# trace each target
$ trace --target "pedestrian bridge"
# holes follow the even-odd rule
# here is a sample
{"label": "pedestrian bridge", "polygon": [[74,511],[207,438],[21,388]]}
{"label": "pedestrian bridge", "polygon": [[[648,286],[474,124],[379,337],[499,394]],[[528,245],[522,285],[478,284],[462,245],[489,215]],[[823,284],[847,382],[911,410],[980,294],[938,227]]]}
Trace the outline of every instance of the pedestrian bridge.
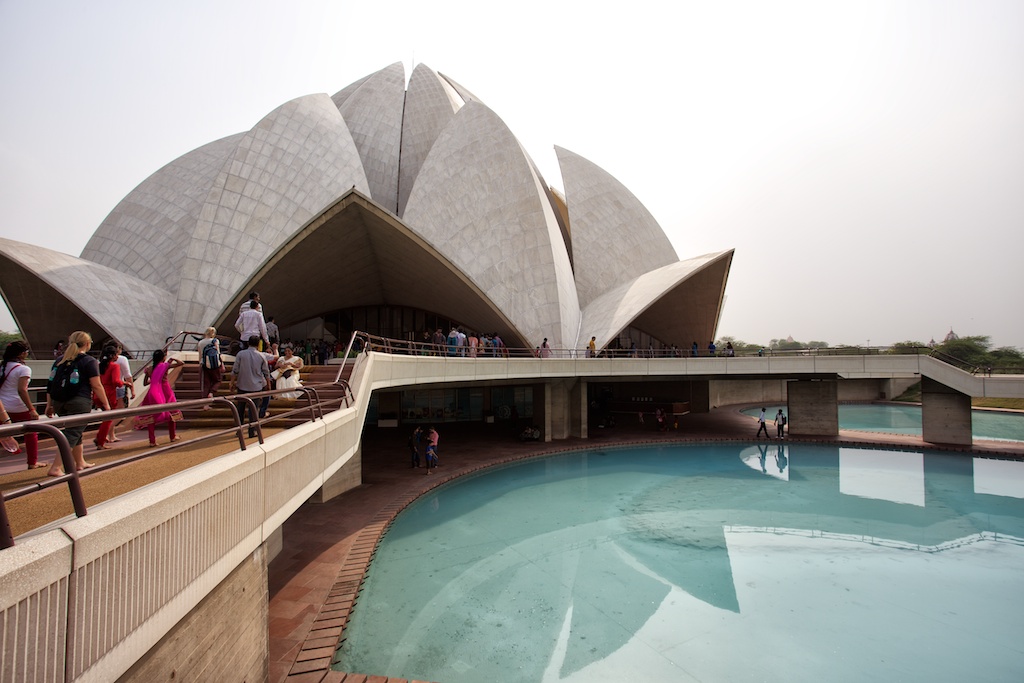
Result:
{"label": "pedestrian bridge", "polygon": [[[0,552],[0,610],[5,628],[0,660],[0,681],[100,681],[135,680],[137,662],[144,658],[166,656],[169,672],[188,641],[176,628],[199,604],[247,567],[263,575],[263,591],[249,591],[252,611],[242,615],[240,593],[224,605],[226,626],[200,622],[188,625],[188,633],[205,647],[223,648],[226,657],[241,657],[238,643],[251,631],[266,642],[266,564],[280,545],[282,523],[309,498],[327,499],[360,484],[360,437],[371,393],[415,386],[524,382],[543,387],[543,427],[546,440],[587,433],[587,382],[687,378],[695,381],[764,378],[793,380],[790,396],[791,425],[796,429],[803,410],[811,433],[831,429],[823,414],[835,406],[836,384],[846,379],[923,377],[925,410],[941,414],[944,422],[961,420],[965,398],[968,424],[970,396],[1024,397],[1024,377],[977,377],[927,356],[783,356],[718,358],[469,358],[406,355],[372,352],[359,356],[349,380],[356,402],[309,424],[300,425],[113,500],[92,507],[86,517],[66,519],[17,539],[17,545]],[[196,630],[208,630],[202,639],[195,635]]]}

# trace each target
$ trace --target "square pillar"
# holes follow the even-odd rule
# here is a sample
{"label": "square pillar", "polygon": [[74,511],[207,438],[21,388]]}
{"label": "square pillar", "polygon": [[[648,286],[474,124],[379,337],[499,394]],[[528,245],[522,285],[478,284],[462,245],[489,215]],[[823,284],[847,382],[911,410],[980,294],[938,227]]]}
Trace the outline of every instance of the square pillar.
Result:
{"label": "square pillar", "polygon": [[588,425],[589,415],[588,392],[588,382],[581,380],[574,383],[570,391],[570,428],[571,436],[582,438],[588,438]]}
{"label": "square pillar", "polygon": [[925,442],[940,444],[973,445],[972,427],[971,397],[928,377],[922,377],[922,438]]}
{"label": "square pillar", "polygon": [[582,399],[576,386],[578,382],[574,380],[555,380],[544,383],[544,441],[567,439],[574,430],[573,416],[577,409],[573,402],[574,396],[577,402],[581,400],[585,401],[585,393]]}
{"label": "square pillar", "polygon": [[[788,407],[789,423],[787,427],[788,433],[794,436],[806,436],[837,437],[839,432],[838,409],[838,382],[834,380],[801,380],[788,382]],[[769,420],[774,416],[768,415]]]}

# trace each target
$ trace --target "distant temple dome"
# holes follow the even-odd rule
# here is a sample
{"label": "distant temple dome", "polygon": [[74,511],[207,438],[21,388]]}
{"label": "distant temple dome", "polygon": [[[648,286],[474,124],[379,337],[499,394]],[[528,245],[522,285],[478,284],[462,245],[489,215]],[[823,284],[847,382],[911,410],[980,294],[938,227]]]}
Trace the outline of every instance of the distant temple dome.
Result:
{"label": "distant temple dome", "polygon": [[304,96],[279,106],[250,130],[213,141],[174,160],[143,181],[109,213],[78,257],[0,238],[0,290],[23,334],[40,348],[78,328],[121,341],[128,350],[158,349],[171,334],[213,326],[230,335],[240,301],[256,289],[282,329],[308,324],[343,339],[354,328],[406,336],[441,319],[502,336],[508,346],[535,347],[545,336],[553,347],[583,348],[593,335],[602,348],[636,331],[665,345],[715,337],[733,250],[680,260],[663,230],[636,197],[612,176],[576,153],[556,147],[565,195],[551,189],[517,139],[494,112],[454,80],[419,64],[406,85],[404,66],[398,62],[349,85],[331,97],[321,94]]}

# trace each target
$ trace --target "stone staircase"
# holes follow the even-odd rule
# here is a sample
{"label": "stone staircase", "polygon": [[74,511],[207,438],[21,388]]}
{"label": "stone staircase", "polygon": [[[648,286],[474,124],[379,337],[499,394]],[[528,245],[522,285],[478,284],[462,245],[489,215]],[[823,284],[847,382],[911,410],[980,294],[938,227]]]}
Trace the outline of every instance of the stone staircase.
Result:
{"label": "stone staircase", "polygon": [[[215,406],[210,410],[182,410],[187,426],[215,429],[227,428],[234,425],[227,407]],[[203,398],[200,389],[200,377],[201,369],[199,363],[194,361],[187,361],[178,374],[174,382],[174,392],[179,401]],[[307,365],[300,372],[302,383],[307,386],[333,382],[338,372],[338,365]],[[281,414],[293,409],[307,405],[307,400],[303,397],[298,399],[288,400],[275,398],[271,400],[268,412],[268,417]],[[289,427],[308,422],[308,413],[278,419],[269,424],[273,426]],[[319,398],[323,401],[343,398],[344,392],[341,387],[318,388]],[[226,370],[225,377],[217,396],[228,396],[229,383],[228,378],[233,360],[231,356],[224,356]],[[334,405],[324,406],[323,412],[330,412],[345,404],[336,402]],[[342,378],[347,379],[353,369],[350,363],[345,366]]]}

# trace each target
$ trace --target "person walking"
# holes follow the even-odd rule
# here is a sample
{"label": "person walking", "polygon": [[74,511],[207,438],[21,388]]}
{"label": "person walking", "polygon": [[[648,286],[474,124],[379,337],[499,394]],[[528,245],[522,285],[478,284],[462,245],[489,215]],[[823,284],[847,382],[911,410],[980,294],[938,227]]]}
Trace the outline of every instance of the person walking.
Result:
{"label": "person walking", "polygon": [[[117,390],[123,387],[124,383],[121,374],[121,368],[117,361],[117,346],[110,344],[103,349],[99,365],[101,384],[105,393],[108,404],[113,407],[117,407]],[[108,444],[108,438],[113,426],[113,420],[107,420],[102,423],[93,442],[98,450],[103,450],[112,448]],[[94,404],[100,404],[99,398],[94,396]]]}
{"label": "person walking", "polygon": [[770,439],[770,436],[767,430],[766,423],[766,408],[762,407],[758,420],[759,424],[759,428],[755,438],[759,438],[762,431],[765,433],[766,438]]}
{"label": "person walking", "polygon": [[[3,360],[0,364],[0,402],[6,407],[8,416],[12,422],[25,422],[38,420],[39,416],[29,396],[28,389],[31,378],[31,369],[26,363],[29,350],[28,345],[19,339],[8,343],[3,355]],[[24,440],[28,470],[46,466],[38,461],[38,433],[30,431],[24,433]]]}
{"label": "person walking", "polygon": [[[134,381],[128,358],[123,352],[123,347],[120,343],[116,343],[117,361],[120,371],[122,382],[122,386],[117,388],[115,395],[115,402],[112,407],[117,408],[126,408],[130,407],[130,403],[135,397]],[[116,433],[117,425],[116,421],[111,427],[107,441],[112,442],[116,442],[121,440]]]}
{"label": "person walking", "polygon": [[[140,406],[158,405],[176,403],[176,398],[168,378],[168,373],[175,368],[184,365],[181,361],[175,358],[167,358],[163,350],[159,349],[153,352],[152,361],[152,367],[148,376],[144,379],[144,383],[148,383],[149,389]],[[181,412],[177,409],[149,415],[141,415],[135,418],[134,425],[136,429],[147,428],[150,448],[157,446],[155,431],[156,423],[166,422],[169,435],[169,441],[173,443],[181,439],[176,433],[175,422],[181,419]]]}
{"label": "person walking", "polygon": [[249,309],[243,309],[235,323],[235,328],[240,332],[240,343],[243,348],[248,344],[253,343],[249,340],[255,335],[257,349],[261,340],[269,345],[269,339],[265,321],[262,313],[258,306],[258,299],[254,299],[249,302]]}
{"label": "person walking", "polygon": [[[270,371],[266,356],[257,350],[259,336],[254,335],[249,338],[247,348],[239,352],[232,367],[230,383],[230,393],[235,393],[236,383],[239,394],[262,392],[270,389]],[[249,438],[255,437],[255,429],[253,425],[259,418],[260,413],[265,414],[271,398],[267,396],[261,399],[261,404],[257,413],[253,415],[253,408],[248,401],[240,399],[237,403],[240,416],[248,413],[249,421]]]}
{"label": "person walking", "polygon": [[[211,326],[206,328],[203,339],[197,345],[201,368],[200,381],[200,391],[207,398],[214,398],[222,382],[225,367],[223,363],[220,341],[216,336],[216,328]],[[209,410],[211,406],[204,406],[204,410]]]}
{"label": "person walking", "polygon": [[[100,380],[98,361],[87,354],[92,345],[91,335],[83,331],[76,331],[70,335],[63,355],[53,363],[47,387],[47,401],[45,413],[48,417],[83,415],[90,413],[93,405],[92,396],[94,392],[99,397],[102,410],[111,410]],[[92,467],[93,463],[85,461],[82,440],[86,424],[63,428],[62,432],[71,448],[76,471]],[[62,460],[58,451],[48,472],[48,476],[60,476],[64,474]]]}

